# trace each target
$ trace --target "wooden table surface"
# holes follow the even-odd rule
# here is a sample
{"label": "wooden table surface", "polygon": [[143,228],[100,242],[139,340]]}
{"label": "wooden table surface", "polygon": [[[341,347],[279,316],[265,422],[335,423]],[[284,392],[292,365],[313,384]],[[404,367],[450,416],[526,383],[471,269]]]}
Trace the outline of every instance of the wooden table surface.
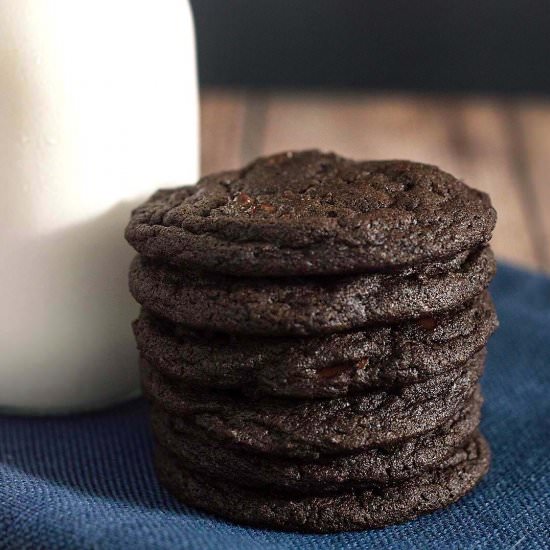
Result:
{"label": "wooden table surface", "polygon": [[202,173],[237,167],[259,155],[289,149],[318,148],[335,151],[346,156],[365,159],[402,158],[436,164],[472,185],[489,193],[498,212],[498,222],[492,243],[498,257],[531,268],[550,272],[550,101],[532,99],[448,98],[387,94],[374,95],[366,93],[264,92],[207,89],[202,92]]}

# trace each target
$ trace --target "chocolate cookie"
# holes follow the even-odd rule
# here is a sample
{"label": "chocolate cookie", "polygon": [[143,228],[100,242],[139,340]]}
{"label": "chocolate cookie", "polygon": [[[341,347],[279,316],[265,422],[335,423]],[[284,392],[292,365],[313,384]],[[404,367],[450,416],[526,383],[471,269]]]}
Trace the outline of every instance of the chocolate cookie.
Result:
{"label": "chocolate cookie", "polygon": [[488,470],[490,455],[487,443],[482,435],[478,434],[454,455],[451,466],[429,472],[401,483],[383,487],[355,489],[333,495],[313,495],[293,496],[273,490],[255,490],[235,484],[235,480],[227,481],[218,481],[192,471],[179,462],[168,452],[158,449],[156,457],[156,468],[160,479],[174,495],[185,503],[215,514],[227,519],[248,524],[291,531],[314,532],[332,532],[369,529],[402,522],[446,506],[456,501],[473,488]]}
{"label": "chocolate cookie", "polygon": [[477,295],[488,285],[495,272],[494,256],[488,247],[459,255],[444,263],[431,264],[394,273],[357,275],[341,277],[318,277],[275,279],[241,278],[210,274],[199,274],[167,267],[138,256],[132,263],[130,271],[130,290],[139,303],[159,316],[192,327],[232,333],[305,335],[349,330],[380,322],[395,322],[457,308]]}
{"label": "chocolate cookie", "polygon": [[485,355],[483,350],[462,367],[422,382],[401,388],[384,391],[374,391],[361,395],[314,401],[270,398],[247,399],[240,395],[189,388],[176,383],[150,368],[146,361],[142,360],[142,377],[144,390],[155,403],[177,416],[186,418],[181,422],[192,423],[201,428],[212,438],[232,446],[273,455],[316,458],[323,454],[339,454],[402,441],[435,429],[457,414],[471,398],[482,371]]}
{"label": "chocolate cookie", "polygon": [[225,389],[240,389],[248,393],[308,398],[332,397],[363,392],[367,389],[401,386],[427,379],[462,364],[483,347],[497,323],[494,308],[487,293],[483,293],[460,311],[436,315],[396,325],[373,326],[359,331],[310,337],[287,338],[238,336],[195,331],[159,318],[143,310],[133,326],[139,350],[149,363],[163,374],[189,384]]}
{"label": "chocolate cookie", "polygon": [[302,493],[322,494],[376,485],[384,485],[411,478],[445,463],[465,442],[478,427],[482,399],[479,389],[463,410],[452,419],[434,431],[398,444],[382,447],[377,447],[349,455],[322,457],[314,462],[243,452],[225,446],[208,438],[202,430],[184,422],[174,422],[172,417],[159,408],[154,409],[152,415],[153,430],[158,443],[175,454],[180,462],[193,470],[219,480],[238,480],[241,485],[257,489],[264,487]]}
{"label": "chocolate cookie", "polygon": [[214,174],[203,178],[197,185],[157,192],[144,204],[135,210],[126,231],[126,238],[140,254],[176,265],[235,275],[273,276],[353,273],[416,264],[452,256],[485,243],[490,239],[496,216],[487,195],[471,188],[434,166],[406,161],[369,161],[357,162],[317,151],[305,151],[297,153],[285,153],[259,159],[241,170]]}

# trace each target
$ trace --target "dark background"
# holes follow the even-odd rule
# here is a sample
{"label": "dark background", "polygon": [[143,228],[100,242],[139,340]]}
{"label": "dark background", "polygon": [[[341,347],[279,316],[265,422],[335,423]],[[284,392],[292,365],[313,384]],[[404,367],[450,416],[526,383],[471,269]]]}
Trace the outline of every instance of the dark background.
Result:
{"label": "dark background", "polygon": [[291,87],[358,88],[420,91],[521,93],[550,94],[550,0],[209,0],[191,0],[196,21],[201,81],[205,85],[249,87]]}

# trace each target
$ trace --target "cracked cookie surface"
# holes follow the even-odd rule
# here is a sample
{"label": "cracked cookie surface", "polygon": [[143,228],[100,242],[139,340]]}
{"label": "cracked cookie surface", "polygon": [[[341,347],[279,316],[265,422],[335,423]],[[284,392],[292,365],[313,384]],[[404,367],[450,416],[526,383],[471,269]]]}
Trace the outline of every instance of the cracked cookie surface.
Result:
{"label": "cracked cookie surface", "polygon": [[329,493],[375,485],[393,483],[414,477],[446,463],[478,427],[482,398],[478,389],[468,404],[454,417],[434,431],[396,444],[374,448],[351,454],[321,457],[317,460],[298,460],[239,451],[207,437],[203,431],[183,421],[179,421],[158,407],[153,408],[152,425],[157,442],[174,453],[182,463],[192,469],[219,480],[238,479],[241,485],[256,489],[267,488],[279,489],[299,494],[313,492],[318,494]]}
{"label": "cracked cookie surface", "polygon": [[283,398],[246,399],[240,394],[191,388],[171,381],[149,366],[144,359],[141,363],[143,389],[150,399],[175,417],[175,422],[192,424],[202,429],[208,437],[239,449],[274,455],[313,458],[328,454],[340,454],[398,442],[432,431],[456,415],[467,403],[475,391],[483,369],[485,354],[484,350],[460,368],[406,387],[375,391],[358,395],[319,400],[298,400]]}
{"label": "cracked cookie surface", "polygon": [[240,170],[209,175],[201,179],[197,185],[159,191],[134,211],[126,230],[126,239],[140,254],[179,266],[235,275],[274,276],[353,273],[404,266],[451,257],[463,251],[485,244],[490,238],[497,216],[487,195],[471,188],[451,175],[434,166],[407,161],[353,161],[333,154],[316,151],[283,153],[258,159]]}
{"label": "cracked cookie surface", "polygon": [[483,293],[459,311],[429,316],[395,325],[380,325],[351,332],[308,337],[239,336],[193,330],[170,322],[143,311],[133,327],[140,352],[153,367],[167,376],[185,383],[214,388],[240,390],[246,393],[308,398],[330,397],[359,393],[368,389],[401,386],[424,380],[461,365],[484,346],[496,325],[496,317],[493,305],[487,293]]}
{"label": "cracked cookie surface", "polygon": [[170,453],[160,448],[156,451],[156,467],[160,479],[177,498],[188,504],[230,520],[252,525],[293,531],[325,533],[376,528],[409,520],[421,515],[444,507],[456,501],[476,486],[488,470],[490,459],[490,452],[486,441],[479,433],[453,455],[452,465],[431,471],[404,482],[372,489],[354,489],[333,495],[316,495],[290,496],[283,492],[272,490],[256,490],[236,485],[235,480],[220,482],[188,469]]}
{"label": "cracked cookie surface", "polygon": [[490,248],[486,247],[458,255],[450,260],[428,264],[393,273],[377,273],[342,276],[275,278],[234,277],[215,274],[197,273],[165,266],[137,255],[131,266],[129,278],[130,289],[135,299],[143,306],[159,316],[194,328],[214,330],[232,334],[307,335],[346,331],[377,323],[397,322],[455,309],[472,299],[487,287],[496,269],[495,259]]}

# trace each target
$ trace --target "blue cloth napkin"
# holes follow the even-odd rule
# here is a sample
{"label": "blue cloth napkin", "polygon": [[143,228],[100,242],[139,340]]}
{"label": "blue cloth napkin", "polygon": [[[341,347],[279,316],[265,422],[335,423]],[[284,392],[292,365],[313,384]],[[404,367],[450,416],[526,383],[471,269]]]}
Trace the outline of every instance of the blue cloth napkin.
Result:
{"label": "blue cloth napkin", "polygon": [[60,418],[33,418],[0,417],[0,549],[139,549],[143,548],[212,549],[366,549],[389,548],[395,549],[550,548],[550,279],[501,265],[492,287],[502,326],[490,343],[489,359],[483,384],[486,399],[482,427],[492,446],[494,458],[490,473],[474,492],[449,508],[405,524],[374,531],[320,536],[283,533],[237,526],[177,504],[156,482],[150,458],[151,445],[146,406],[141,399],[105,412]]}

